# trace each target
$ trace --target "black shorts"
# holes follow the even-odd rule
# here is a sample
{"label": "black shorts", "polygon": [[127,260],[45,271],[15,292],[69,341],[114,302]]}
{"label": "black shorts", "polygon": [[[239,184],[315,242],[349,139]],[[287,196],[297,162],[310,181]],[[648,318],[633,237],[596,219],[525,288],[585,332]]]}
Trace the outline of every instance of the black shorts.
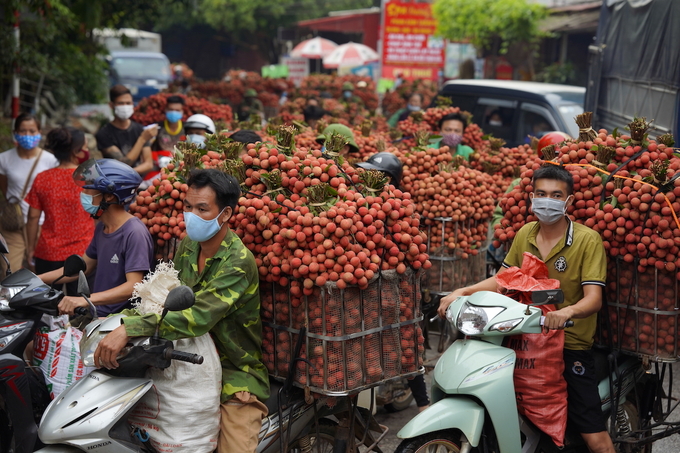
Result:
{"label": "black shorts", "polygon": [[564,360],[565,366],[564,377],[567,383],[568,401],[568,422],[570,427],[580,433],[585,434],[595,433],[606,431],[605,416],[602,411],[600,397],[598,391],[598,383],[596,379],[594,359],[591,350],[570,350],[564,349]]}

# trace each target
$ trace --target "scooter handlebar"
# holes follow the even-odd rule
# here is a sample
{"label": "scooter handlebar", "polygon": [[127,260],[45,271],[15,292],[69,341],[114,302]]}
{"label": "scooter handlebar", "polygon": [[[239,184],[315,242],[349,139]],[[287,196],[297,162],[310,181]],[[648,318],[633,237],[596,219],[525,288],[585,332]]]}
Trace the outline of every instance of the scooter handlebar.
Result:
{"label": "scooter handlebar", "polygon": [[84,307],[76,307],[74,310],[75,315],[84,316],[88,315],[88,309]]}
{"label": "scooter handlebar", "polygon": [[[563,326],[563,328],[567,328],[572,327],[574,326],[574,322],[572,320],[568,320]],[[540,321],[540,325],[543,326],[545,321],[545,316],[541,316]]]}
{"label": "scooter handlebar", "polygon": [[171,351],[170,358],[172,360],[178,360],[191,363],[198,364],[202,364],[204,360],[202,355],[195,354],[174,350]]}

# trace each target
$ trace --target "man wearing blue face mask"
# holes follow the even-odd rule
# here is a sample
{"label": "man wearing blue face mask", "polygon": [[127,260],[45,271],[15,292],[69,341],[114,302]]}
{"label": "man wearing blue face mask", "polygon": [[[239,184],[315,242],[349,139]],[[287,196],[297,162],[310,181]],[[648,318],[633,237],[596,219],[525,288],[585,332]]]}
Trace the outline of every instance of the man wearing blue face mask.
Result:
{"label": "man wearing blue face mask", "polygon": [[152,152],[164,150],[173,151],[176,144],[183,139],[185,132],[182,120],[184,113],[184,108],[185,102],[183,97],[176,95],[168,96],[165,112],[165,120],[159,123],[158,128],[158,133],[155,140],[151,146]]}
{"label": "man wearing blue face mask", "polygon": [[[184,203],[184,219],[188,236],[181,241],[174,260],[180,281],[193,289],[196,299],[194,307],[178,312],[170,312],[159,327],[161,336],[171,340],[201,336],[209,331],[220,354],[222,366],[221,425],[217,453],[256,452],[262,418],[268,414],[263,401],[269,397],[269,382],[266,368],[262,361],[262,324],[260,316],[259,277],[258,269],[253,255],[227,224],[237,206],[241,191],[236,179],[217,170],[193,170],[187,183],[188,189]],[[101,342],[94,356],[100,367],[117,368],[116,358],[131,337],[153,335],[160,316],[154,313],[141,316],[129,316],[122,320],[124,324],[113,331]]]}
{"label": "man wearing blue face mask", "polygon": [[[528,252],[542,259],[547,265],[550,278],[559,280],[564,296],[564,303],[557,306],[558,310],[546,314],[545,329],[560,329],[567,320],[574,320],[574,327],[565,330],[564,351],[565,370],[564,377],[567,383],[568,401],[568,424],[581,434],[591,452],[602,453],[614,453],[614,447],[606,429],[599,397],[591,348],[596,328],[597,314],[602,304],[602,292],[606,279],[606,256],[600,235],[586,226],[572,222],[566,215],[567,210],[574,200],[572,174],[561,166],[546,164],[534,172],[531,210],[538,220],[527,224],[517,232],[511,247],[498,274],[508,267],[521,266],[523,253]],[[495,276],[471,286],[459,289],[442,299],[439,309],[440,316],[444,316],[446,309],[457,297],[470,295],[478,291],[497,291]]]}
{"label": "man wearing blue face mask", "polygon": [[211,118],[203,114],[194,114],[188,118],[184,126],[186,133],[186,141],[197,145],[202,148],[205,146],[206,134],[215,134],[216,130],[215,125]]}
{"label": "man wearing blue face mask", "polygon": [[[154,254],[152,237],[145,225],[125,209],[136,196],[136,191],[143,179],[128,165],[113,159],[90,159],[79,166],[73,174],[73,179],[77,185],[83,188],[80,198],[83,209],[100,222],[96,225],[94,236],[83,257],[87,266],[86,275],[96,270],[90,299],[97,308],[99,316],[106,316],[129,307],[134,285],[142,280],[145,274],[152,268]],[[73,315],[75,308],[89,306],[83,297],[67,297],[59,303],[59,311],[63,314]],[[64,268],[39,275],[45,283],[50,284],[62,275]],[[78,279],[74,277],[60,280],[65,283]]]}

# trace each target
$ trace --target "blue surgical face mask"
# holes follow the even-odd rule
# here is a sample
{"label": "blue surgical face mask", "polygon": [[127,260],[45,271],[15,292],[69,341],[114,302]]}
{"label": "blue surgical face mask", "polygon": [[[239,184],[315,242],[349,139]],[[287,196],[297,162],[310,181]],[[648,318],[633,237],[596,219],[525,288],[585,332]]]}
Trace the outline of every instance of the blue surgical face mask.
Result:
{"label": "blue surgical face mask", "polygon": [[416,106],[409,104],[408,103],[407,108],[408,110],[413,112],[414,111],[420,111],[421,109],[421,107],[420,106]]}
{"label": "blue surgical face mask", "polygon": [[344,98],[348,99],[352,97],[353,92],[348,90],[344,91],[343,90],[343,94]]}
{"label": "blue surgical face mask", "polygon": [[42,138],[41,134],[31,135],[23,135],[15,133],[14,138],[21,148],[28,150],[34,149],[38,145]]}
{"label": "blue surgical face mask", "polygon": [[183,116],[183,112],[175,111],[167,111],[165,115],[168,122],[172,123],[176,123],[181,120]]}
{"label": "blue surgical face mask", "polygon": [[214,219],[208,220],[203,219],[197,215],[190,212],[184,212],[184,218],[187,234],[191,240],[198,242],[204,242],[209,240],[217,234],[223,226],[219,224],[218,219],[222,214],[226,208],[224,208]]}
{"label": "blue surgical face mask", "polygon": [[94,197],[102,194],[95,195],[95,196],[81,192],[80,195],[80,201],[82,206],[84,210],[92,216],[96,215],[100,208],[100,205],[93,205],[92,202]]}
{"label": "blue surgical face mask", "polygon": [[203,148],[205,147],[205,143],[206,137],[202,135],[198,134],[191,134],[187,136],[187,142],[190,143],[197,144],[199,148]]}

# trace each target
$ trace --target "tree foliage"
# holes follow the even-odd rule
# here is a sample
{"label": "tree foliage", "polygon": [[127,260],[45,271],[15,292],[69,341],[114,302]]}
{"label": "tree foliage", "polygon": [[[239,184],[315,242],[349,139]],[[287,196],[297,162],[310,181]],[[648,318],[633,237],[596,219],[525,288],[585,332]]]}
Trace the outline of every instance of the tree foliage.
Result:
{"label": "tree foliage", "polygon": [[544,6],[524,0],[436,0],[433,6],[433,13],[438,22],[437,31],[440,35],[453,41],[469,41],[479,49],[488,49],[492,44],[494,40],[501,40],[505,47],[517,42],[535,42],[545,34],[539,30],[538,24],[547,16],[547,11]]}
{"label": "tree foliage", "polygon": [[206,24],[219,31],[227,32],[234,35],[250,32],[255,33],[275,34],[278,27],[287,27],[298,21],[325,16],[330,11],[364,8],[380,5],[380,0],[220,0],[196,0],[188,3],[176,3],[171,7],[164,8],[156,24],[156,28],[163,30],[175,26],[191,27],[195,25]]}
{"label": "tree foliage", "polygon": [[[23,78],[36,82],[42,78],[45,89],[51,92],[59,106],[66,107],[79,103],[104,101],[106,92],[106,63],[103,58],[105,50],[91,39],[93,28],[120,27],[135,27],[153,22],[162,6],[181,0],[81,0],[6,0],[0,4],[0,83],[8,89],[14,65],[18,63]],[[15,12],[19,12],[20,34],[20,51],[16,53],[13,32]]]}

